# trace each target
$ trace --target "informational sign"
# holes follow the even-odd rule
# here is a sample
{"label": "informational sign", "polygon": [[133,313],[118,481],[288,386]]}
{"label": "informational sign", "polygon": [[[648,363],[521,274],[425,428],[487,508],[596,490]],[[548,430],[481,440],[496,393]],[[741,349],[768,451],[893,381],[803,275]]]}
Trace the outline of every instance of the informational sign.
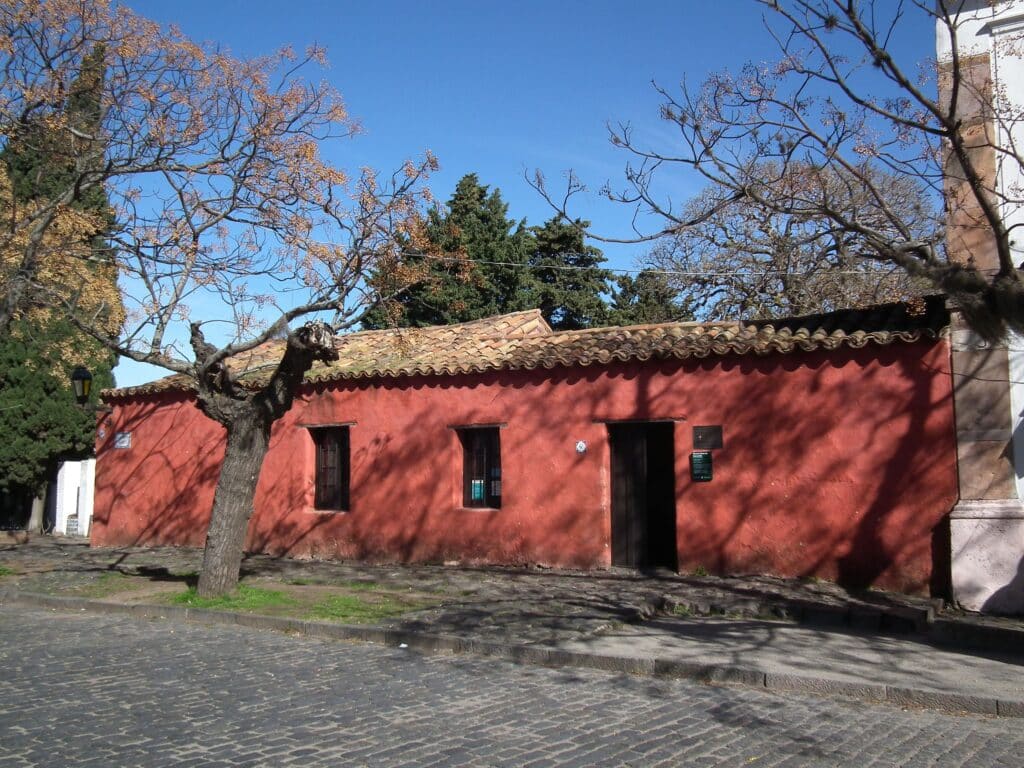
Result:
{"label": "informational sign", "polygon": [[723,448],[723,433],[721,425],[709,425],[707,426],[694,426],[692,432],[693,448],[702,450],[719,449]]}
{"label": "informational sign", "polygon": [[713,477],[713,463],[711,451],[695,451],[690,454],[690,466],[691,480],[695,482],[710,482]]}
{"label": "informational sign", "polygon": [[131,432],[116,432],[114,436],[113,445],[114,449],[129,449],[131,446]]}

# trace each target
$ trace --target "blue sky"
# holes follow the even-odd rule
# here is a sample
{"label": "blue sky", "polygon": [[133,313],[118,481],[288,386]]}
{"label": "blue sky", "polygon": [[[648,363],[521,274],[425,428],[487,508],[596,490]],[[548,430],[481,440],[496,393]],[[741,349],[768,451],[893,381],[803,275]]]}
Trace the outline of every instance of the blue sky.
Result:
{"label": "blue sky", "polygon": [[[407,157],[433,150],[442,166],[429,185],[439,199],[446,201],[461,176],[475,171],[484,184],[500,188],[513,216],[540,225],[552,212],[524,180],[524,173],[540,167],[554,186],[565,170],[572,167],[593,192],[577,202],[576,213],[592,221],[596,231],[612,236],[628,235],[630,212],[602,201],[594,193],[608,180],[616,187],[627,157],[608,143],[607,123],[629,121],[642,136],[665,140],[672,138],[657,118],[659,99],[650,82],[673,88],[684,78],[696,85],[711,71],[774,58],[775,49],[762,24],[762,10],[751,0],[651,2],[536,2],[495,3],[486,1],[361,3],[325,0],[128,0],[127,6],[161,23],[174,23],[194,39],[216,41],[241,56],[258,55],[290,43],[299,51],[312,41],[325,46],[332,66],[327,73],[365,129],[363,136],[324,149],[346,167],[395,168]],[[898,42],[901,58],[920,60],[933,55],[933,29],[924,25]],[[602,246],[612,268],[631,268],[644,246]],[[673,197],[681,201],[700,190],[698,179],[681,174],[673,178]],[[130,385],[153,377],[140,368],[123,364],[117,371],[119,385]]]}

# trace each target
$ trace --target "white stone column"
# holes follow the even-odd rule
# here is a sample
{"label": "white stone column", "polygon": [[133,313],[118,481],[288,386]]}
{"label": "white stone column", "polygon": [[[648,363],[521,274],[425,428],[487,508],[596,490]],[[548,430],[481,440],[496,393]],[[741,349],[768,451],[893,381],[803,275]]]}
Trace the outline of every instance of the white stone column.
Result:
{"label": "white stone column", "polygon": [[1024,603],[1024,511],[1018,499],[1001,502],[992,500],[980,501],[961,501],[957,506],[951,525],[954,586],[955,598],[964,608],[991,613],[1020,614]]}

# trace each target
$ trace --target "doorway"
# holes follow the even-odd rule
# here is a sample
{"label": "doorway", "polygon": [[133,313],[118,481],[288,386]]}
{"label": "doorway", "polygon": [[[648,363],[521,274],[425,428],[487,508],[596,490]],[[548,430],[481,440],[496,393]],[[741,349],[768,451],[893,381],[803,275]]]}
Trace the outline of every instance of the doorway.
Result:
{"label": "doorway", "polygon": [[608,425],[611,451],[611,468],[612,566],[632,568],[666,568],[678,570],[676,530],[674,424],[670,422],[640,422]]}

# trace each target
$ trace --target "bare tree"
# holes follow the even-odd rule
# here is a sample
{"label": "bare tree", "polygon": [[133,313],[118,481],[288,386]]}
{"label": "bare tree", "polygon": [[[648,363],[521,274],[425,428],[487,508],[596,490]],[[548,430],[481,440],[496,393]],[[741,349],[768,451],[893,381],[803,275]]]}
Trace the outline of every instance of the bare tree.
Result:
{"label": "bare tree", "polygon": [[[604,190],[611,199],[637,206],[637,222],[652,214],[661,224],[653,231],[639,231],[633,241],[675,234],[717,216],[721,208],[746,203],[780,216],[823,221],[827,235],[841,240],[854,236],[849,255],[898,266],[911,276],[926,278],[955,299],[974,328],[987,338],[999,338],[1008,328],[1024,333],[1024,288],[1014,254],[1015,225],[1006,215],[1024,202],[1021,189],[998,183],[999,172],[1022,167],[1022,156],[1012,140],[1022,112],[1004,86],[993,85],[990,68],[961,56],[961,26],[980,3],[999,7],[1003,0],[762,0],[766,13],[766,28],[780,49],[776,61],[746,65],[737,73],[716,73],[695,89],[684,82],[678,91],[661,88],[661,118],[672,125],[680,140],[673,146],[644,146],[627,124],[612,128],[611,141],[632,155],[624,190]],[[719,206],[693,211],[677,205],[657,184],[667,165],[692,168],[718,191]],[[935,26],[938,38],[948,44],[949,58],[940,63],[899,60],[896,42],[905,24]],[[894,204],[885,179],[906,178],[936,203],[928,221]],[[566,199],[554,200],[538,175],[537,184],[556,208],[564,211]],[[1020,48],[1019,34],[1004,37],[1002,46]],[[862,203],[851,208],[845,185]],[[947,259],[947,248],[956,248],[960,259]],[[568,194],[581,188],[572,177]]]}
{"label": "bare tree", "polygon": [[[779,212],[745,199],[733,200],[730,191],[712,187],[688,203],[683,215],[696,223],[658,240],[653,248],[641,261],[643,267],[664,273],[670,285],[701,319],[762,318],[793,316],[906,299],[926,291],[926,280],[914,280],[899,266],[858,258],[865,245],[857,233],[837,230],[828,219]],[[876,184],[886,192],[887,203],[904,217],[913,231],[926,234],[934,219],[931,207],[911,178],[891,177]],[[832,195],[850,216],[868,219],[873,200],[860,186],[832,175],[825,180],[837,190]],[[790,167],[793,172],[780,184],[802,189],[810,177],[830,172]],[[883,231],[886,223],[876,210],[874,217]]]}
{"label": "bare tree", "polygon": [[[6,141],[47,135],[47,152],[66,152],[75,171],[66,187],[31,206],[13,207],[0,234],[0,248],[17,250],[0,284],[0,331],[28,303],[58,306],[75,324],[126,358],[159,365],[192,381],[199,409],[225,427],[227,446],[214,501],[199,587],[203,595],[220,594],[237,584],[245,533],[272,424],[288,410],[305,373],[315,362],[335,359],[332,328],[316,320],[290,332],[289,323],[306,316],[331,313],[337,330],[356,324],[369,305],[385,297],[364,278],[369,270],[388,275],[389,290],[400,290],[417,274],[404,257],[423,243],[421,208],[428,195],[420,183],[436,163],[430,155],[385,178],[366,168],[353,179],[321,155],[323,142],[350,137],[359,131],[333,86],[310,80],[304,73],[325,63],[323,51],[314,47],[299,56],[288,48],[269,56],[243,60],[155,24],[105,0],[13,0],[0,7],[0,121]],[[107,191],[114,213],[106,259],[119,270],[127,319],[120,334],[110,334],[100,321],[103,309],[85,301],[74,283],[40,277],[45,265],[61,257],[60,232],[52,226],[71,202],[99,185]],[[98,127],[91,135],[64,118],[63,102],[84,60],[102,50],[105,68]],[[247,373],[238,356],[256,349],[266,359],[267,343],[286,335],[266,371]],[[228,321],[228,331],[206,339],[202,320]]]}

